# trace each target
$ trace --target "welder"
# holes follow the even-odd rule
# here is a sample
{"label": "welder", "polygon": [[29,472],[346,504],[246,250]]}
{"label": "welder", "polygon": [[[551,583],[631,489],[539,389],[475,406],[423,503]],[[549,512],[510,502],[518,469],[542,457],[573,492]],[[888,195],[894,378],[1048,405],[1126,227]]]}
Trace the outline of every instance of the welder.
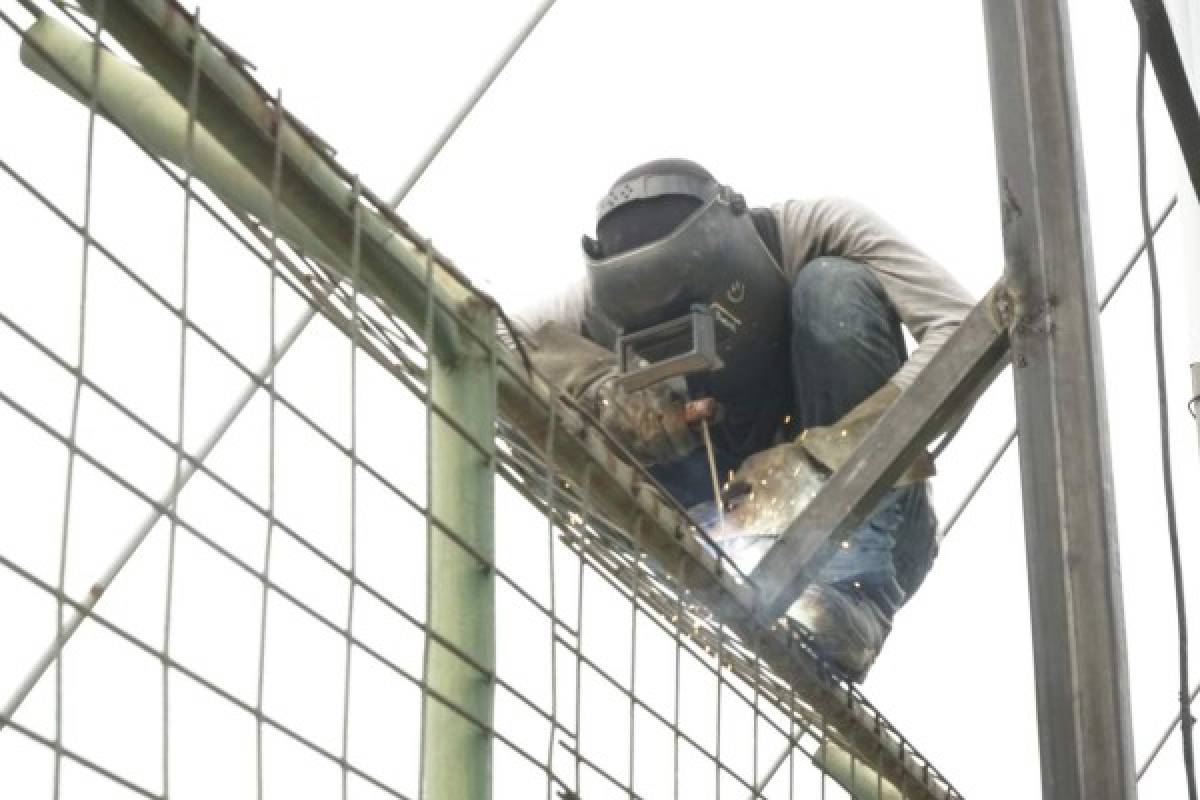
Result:
{"label": "welder", "polygon": [[[808,469],[835,471],[965,317],[974,301],[949,272],[908,242],[875,214],[853,202],[839,199],[790,200],[769,208],[753,207],[695,162],[663,158],[621,174],[598,205],[595,237],[584,236],[585,276],[518,315],[518,323],[530,334],[535,364],[560,387],[576,396],[684,507],[725,506],[734,522],[713,533],[719,544],[736,550],[738,534],[754,537],[766,509],[802,489],[788,478]],[[862,680],[877,656],[898,609],[918,589],[936,554],[936,523],[928,488],[933,462],[924,454],[915,459],[869,520],[851,535],[788,613],[811,630],[817,647],[852,680]],[[708,367],[635,388],[622,381],[621,342],[632,333],[669,328],[668,323],[693,318],[712,327]],[[719,411],[702,437],[684,412],[689,400],[709,399]],[[905,327],[918,345],[909,355]]]}

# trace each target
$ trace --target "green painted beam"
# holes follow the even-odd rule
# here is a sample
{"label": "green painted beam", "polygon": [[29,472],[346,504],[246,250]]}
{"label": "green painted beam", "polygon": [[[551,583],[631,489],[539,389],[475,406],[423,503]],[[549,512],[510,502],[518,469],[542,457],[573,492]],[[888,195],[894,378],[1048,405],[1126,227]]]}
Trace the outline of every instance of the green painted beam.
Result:
{"label": "green painted beam", "polygon": [[905,795],[890,782],[882,778],[878,772],[865,762],[852,756],[832,741],[826,741],[817,749],[813,760],[823,771],[849,793],[853,800],[902,800]]}
{"label": "green painted beam", "polygon": [[[432,401],[474,440],[474,444],[438,414],[429,413],[429,506],[438,525],[429,525],[428,620],[431,630],[490,671],[494,668],[495,646],[494,573],[463,545],[490,563],[494,562],[494,436],[496,412],[496,375],[493,355],[466,335],[459,340],[468,343],[451,364],[436,356],[431,363]],[[491,797],[493,686],[491,674],[485,674],[430,637],[423,674],[428,687],[466,713],[460,713],[429,693],[424,698],[421,796],[429,800],[485,800]],[[480,307],[468,323],[489,342],[494,324],[494,314]],[[460,543],[440,528],[451,530]]]}

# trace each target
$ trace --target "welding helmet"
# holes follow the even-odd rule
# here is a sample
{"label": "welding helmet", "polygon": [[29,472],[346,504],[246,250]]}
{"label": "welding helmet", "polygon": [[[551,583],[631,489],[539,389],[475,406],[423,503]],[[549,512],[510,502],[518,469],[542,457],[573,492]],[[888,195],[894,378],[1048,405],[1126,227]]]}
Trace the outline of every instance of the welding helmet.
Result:
{"label": "welding helmet", "polygon": [[789,285],[779,265],[757,231],[743,198],[692,162],[671,159],[646,164],[619,178],[597,206],[598,231],[608,216],[617,213],[636,216],[639,208],[650,210],[657,198],[691,198],[693,210],[672,228],[653,239],[611,254],[597,241],[584,237],[590,293],[585,323],[589,336],[604,345],[613,348],[619,336],[665,324],[701,308],[710,312],[720,366],[701,376],[689,377],[689,383],[702,382],[704,391],[720,400],[732,400],[760,386],[764,376],[778,372],[786,362]]}

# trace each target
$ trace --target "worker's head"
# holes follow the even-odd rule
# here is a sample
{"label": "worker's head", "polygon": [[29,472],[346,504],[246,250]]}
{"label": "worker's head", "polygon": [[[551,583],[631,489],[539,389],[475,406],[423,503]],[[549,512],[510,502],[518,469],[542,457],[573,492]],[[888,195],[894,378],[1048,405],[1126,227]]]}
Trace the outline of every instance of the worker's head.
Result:
{"label": "worker's head", "polygon": [[719,373],[732,381],[736,376],[733,362],[746,363],[745,350],[765,338],[774,347],[785,340],[781,332],[786,314],[787,284],[778,265],[757,232],[742,196],[717,182],[705,168],[685,159],[663,159],[643,164],[619,176],[597,207],[597,238],[584,237],[591,297],[588,327],[594,338],[612,346],[619,330],[628,334],[687,317],[697,308],[713,319],[717,351],[726,366]]}
{"label": "worker's head", "polygon": [[700,207],[707,196],[716,190],[717,184],[712,175],[701,165],[687,159],[667,158],[644,163],[626,172],[616,179],[597,208],[596,239],[584,236],[584,250],[591,257],[613,256],[664,237],[671,232]]}

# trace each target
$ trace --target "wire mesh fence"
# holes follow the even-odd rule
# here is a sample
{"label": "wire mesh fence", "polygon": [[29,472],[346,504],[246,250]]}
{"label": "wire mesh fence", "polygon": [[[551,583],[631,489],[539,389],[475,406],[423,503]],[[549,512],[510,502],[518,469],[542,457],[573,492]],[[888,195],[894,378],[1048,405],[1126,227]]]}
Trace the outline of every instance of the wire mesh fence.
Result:
{"label": "wire mesh fence", "polygon": [[[438,780],[482,781],[498,797],[841,797],[958,797],[953,787],[853,688],[822,663],[790,620],[758,623],[748,582],[576,407],[538,380],[493,333],[498,310],[439,253],[333,161],[321,143],[248,77],[239,60],[174,4],[98,1],[84,7],[0,11],[6,92],[25,120],[0,134],[0,198],[8,225],[1,243],[7,288],[0,295],[0,488],[4,518],[0,578],[3,632],[0,796],[179,796],[438,797]],[[140,60],[164,87],[119,62]],[[478,756],[445,767],[446,752]],[[160,30],[145,9],[164,10]],[[30,34],[31,10],[46,14]]]}

